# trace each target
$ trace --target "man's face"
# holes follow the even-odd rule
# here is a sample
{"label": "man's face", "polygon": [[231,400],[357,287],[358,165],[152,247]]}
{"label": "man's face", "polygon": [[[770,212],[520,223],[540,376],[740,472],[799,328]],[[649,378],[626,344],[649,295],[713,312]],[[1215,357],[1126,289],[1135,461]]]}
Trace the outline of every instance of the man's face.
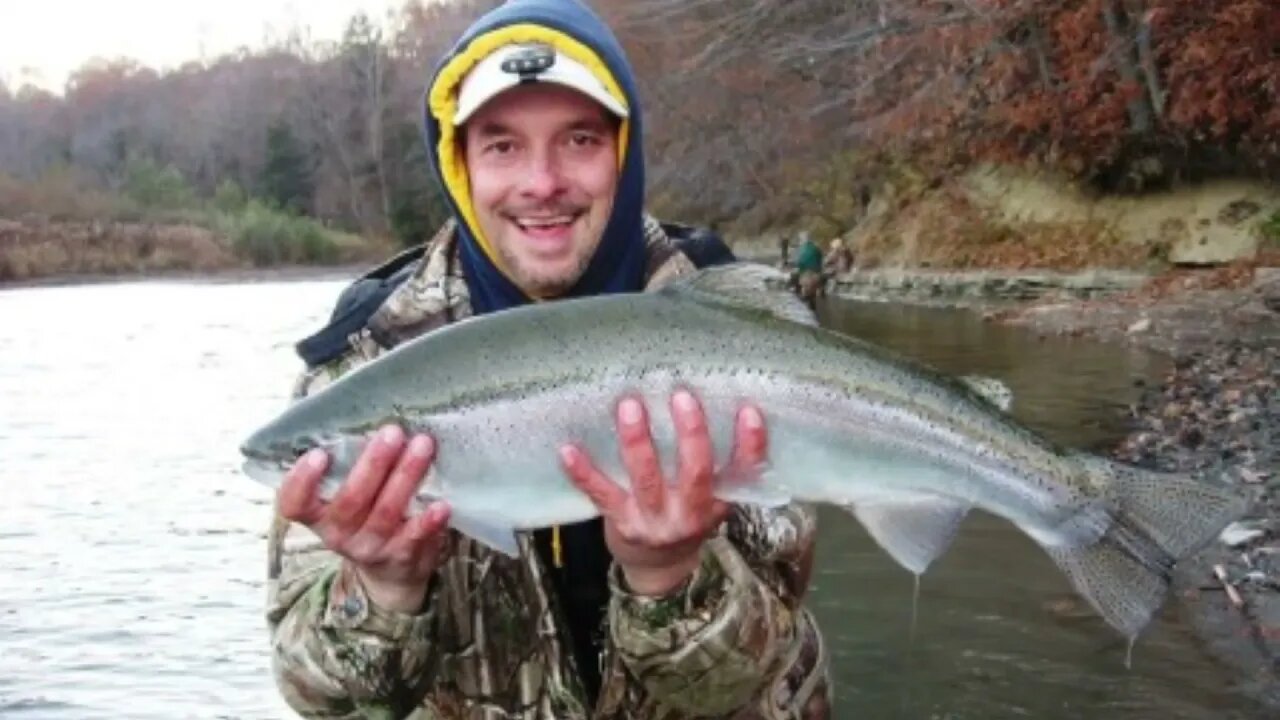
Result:
{"label": "man's face", "polygon": [[464,125],[465,153],[473,204],[480,229],[496,250],[513,281],[524,291],[538,296],[553,296],[567,291],[581,277],[599,244],[612,209],[618,177],[616,124],[601,105],[577,92],[554,84],[528,84],[508,90],[482,106]]}

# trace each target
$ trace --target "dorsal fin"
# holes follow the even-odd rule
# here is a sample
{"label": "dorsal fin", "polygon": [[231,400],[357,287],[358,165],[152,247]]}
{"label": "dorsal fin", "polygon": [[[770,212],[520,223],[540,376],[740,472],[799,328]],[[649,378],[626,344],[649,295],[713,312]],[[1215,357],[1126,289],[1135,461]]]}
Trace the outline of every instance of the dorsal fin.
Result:
{"label": "dorsal fin", "polygon": [[797,296],[786,287],[787,276],[779,270],[758,263],[737,262],[705,268],[675,281],[662,290],[665,292],[694,296],[765,311],[784,319],[807,325],[817,325],[817,320],[812,310]]}

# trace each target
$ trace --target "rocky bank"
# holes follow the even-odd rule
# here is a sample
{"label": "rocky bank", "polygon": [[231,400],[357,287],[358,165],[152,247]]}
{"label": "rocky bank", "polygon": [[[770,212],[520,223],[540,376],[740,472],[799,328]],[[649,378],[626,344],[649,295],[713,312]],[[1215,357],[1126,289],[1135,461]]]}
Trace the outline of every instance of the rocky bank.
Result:
{"label": "rocky bank", "polygon": [[1280,343],[1235,339],[1180,356],[1162,384],[1151,389],[1133,410],[1135,430],[1114,453],[1123,460],[1162,470],[1193,473],[1239,484],[1256,497],[1254,506],[1242,521],[1228,528],[1217,542],[1180,567],[1177,585],[1188,617],[1212,653],[1241,671],[1245,688],[1280,714]]}
{"label": "rocky bank", "polygon": [[1120,459],[1160,470],[1184,472],[1240,485],[1255,498],[1251,511],[1216,542],[1180,567],[1175,587],[1184,601],[1180,607],[1211,653],[1240,672],[1243,689],[1280,716],[1280,268],[1243,263],[1218,268],[1176,271],[1152,279],[1138,288],[1093,299],[1072,299],[1060,293],[1018,307],[985,311],[991,321],[1018,325],[1043,334],[1068,334],[1136,344],[1170,355],[1175,362],[1162,382],[1147,388],[1140,403],[1131,408],[1132,432],[1113,452]]}

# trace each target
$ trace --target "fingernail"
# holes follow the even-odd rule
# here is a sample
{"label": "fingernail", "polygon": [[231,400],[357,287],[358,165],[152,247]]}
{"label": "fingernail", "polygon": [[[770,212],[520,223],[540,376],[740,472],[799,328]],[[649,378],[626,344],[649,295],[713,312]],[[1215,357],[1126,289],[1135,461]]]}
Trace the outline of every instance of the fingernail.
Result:
{"label": "fingernail", "polygon": [[450,508],[447,503],[442,502],[435,504],[431,509],[432,511],[431,522],[443,522],[448,520],[450,513]]}
{"label": "fingernail", "polygon": [[558,453],[562,463],[567,465],[572,464],[575,457],[574,447],[570,446],[563,446],[559,448]]}
{"label": "fingernail", "polygon": [[674,404],[677,410],[688,413],[696,411],[697,405],[695,400],[691,393],[682,390],[675,393],[673,399]]}
{"label": "fingernail", "polygon": [[386,444],[390,445],[394,445],[398,443],[401,435],[401,429],[397,426],[392,425],[384,428],[380,431],[379,436],[380,440]]}
{"label": "fingernail", "polygon": [[762,415],[758,409],[754,407],[745,407],[742,413],[743,422],[748,429],[755,430],[761,429],[765,423]]}
{"label": "fingernail", "polygon": [[313,448],[307,452],[303,458],[303,462],[309,467],[317,470],[322,469],[327,465],[327,459],[325,451],[319,448]]}
{"label": "fingernail", "polygon": [[411,454],[419,458],[427,457],[431,451],[431,440],[425,436],[419,435],[412,438],[408,449]]}
{"label": "fingernail", "polygon": [[622,422],[632,424],[641,422],[642,418],[642,409],[639,402],[634,399],[628,398],[621,401],[619,407],[619,415]]}

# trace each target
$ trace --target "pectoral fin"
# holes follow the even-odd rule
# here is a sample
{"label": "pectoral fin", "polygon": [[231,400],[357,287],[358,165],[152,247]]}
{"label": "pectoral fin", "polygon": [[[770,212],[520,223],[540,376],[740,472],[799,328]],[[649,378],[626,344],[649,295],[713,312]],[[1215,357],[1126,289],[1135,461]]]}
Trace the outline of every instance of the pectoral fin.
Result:
{"label": "pectoral fin", "polygon": [[865,527],[876,542],[898,563],[916,575],[922,575],[931,563],[947,550],[970,507],[953,500],[924,495],[894,495],[883,498],[864,499],[848,508]]}

